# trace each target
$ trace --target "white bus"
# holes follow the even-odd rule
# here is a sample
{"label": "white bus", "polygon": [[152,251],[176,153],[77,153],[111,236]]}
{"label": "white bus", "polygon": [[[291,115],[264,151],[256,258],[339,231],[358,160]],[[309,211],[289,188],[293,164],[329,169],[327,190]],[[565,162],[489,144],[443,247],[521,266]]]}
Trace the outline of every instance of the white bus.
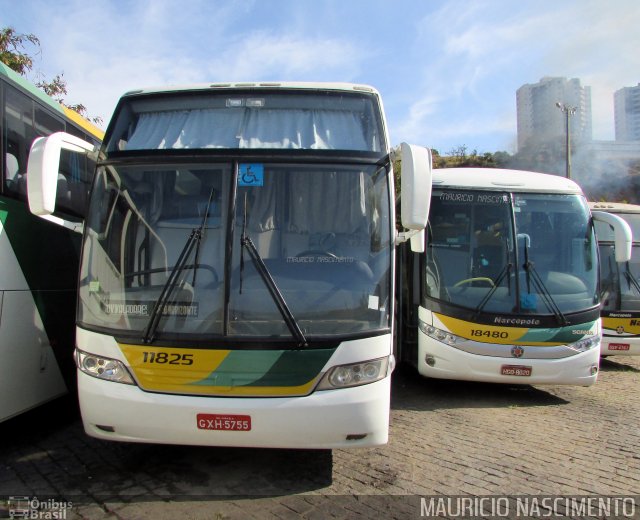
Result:
{"label": "white bus", "polygon": [[426,252],[414,255],[402,247],[401,339],[404,343],[401,357],[415,366],[421,375],[437,378],[517,384],[563,384],[590,385],[595,383],[599,368],[601,331],[599,313],[598,254],[593,225],[593,219],[605,220],[616,228],[617,255],[628,258],[630,245],[629,227],[620,219],[607,213],[591,212],[578,185],[565,178],[538,173],[496,169],[462,168],[434,170],[432,198],[426,236]]}
{"label": "white bus", "polygon": [[[380,97],[372,87],[343,84],[244,83],[129,92],[120,99],[100,150],[84,233],[80,274],[76,356],[80,407],[86,433],[102,439],[198,445],[315,448],[370,446],[387,443],[393,347],[395,218],[392,163]],[[64,147],[91,152],[93,147],[65,135],[37,142],[31,152],[29,176],[40,177],[40,185],[28,185],[33,212],[45,215],[51,211],[57,151]],[[408,208],[403,214],[403,225],[415,234],[426,225],[429,200],[410,196],[430,189],[430,155],[426,149],[402,145],[405,166],[402,180]]]}
{"label": "white bus", "polygon": [[640,355],[640,206],[631,204],[603,202],[589,202],[592,211],[605,211],[623,218],[631,228],[633,237],[632,256],[627,262],[617,262],[615,256],[615,243],[612,228],[596,221],[596,232],[600,253],[601,298],[602,302],[601,312],[603,335],[601,350],[602,356],[615,355]]}
{"label": "white bus", "polygon": [[[35,138],[60,131],[66,131],[95,144],[100,142],[102,132],[77,114],[56,102],[5,65],[0,63],[0,204],[0,422],[62,395],[75,388],[75,369],[73,361],[75,330],[75,315],[80,244],[80,235],[39,219],[30,213],[27,203],[27,162],[30,146]],[[59,184],[58,213],[69,219],[81,220],[95,166],[84,158],[73,158],[65,154],[55,182]]]}

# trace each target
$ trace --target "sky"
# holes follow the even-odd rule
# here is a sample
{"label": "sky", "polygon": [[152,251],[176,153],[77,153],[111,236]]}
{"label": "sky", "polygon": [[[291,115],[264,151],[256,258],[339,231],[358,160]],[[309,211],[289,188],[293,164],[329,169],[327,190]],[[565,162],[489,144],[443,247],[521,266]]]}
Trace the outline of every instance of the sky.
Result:
{"label": "sky", "polygon": [[640,84],[640,2],[634,0],[144,0],[0,0],[0,27],[12,27],[19,33],[36,35],[40,41],[40,50],[27,46],[24,50],[34,56],[34,66],[28,77],[35,82],[63,73],[68,86],[67,104],[83,103],[90,116],[102,117],[105,129],[121,94],[137,88],[237,81],[336,81],[372,85],[382,94],[392,145],[408,142],[437,149],[443,155],[463,146],[479,153],[502,151],[516,153],[516,90],[526,83],[537,83],[543,76],[578,78],[583,86],[592,87],[593,139],[614,140],[613,95],[617,89]]}

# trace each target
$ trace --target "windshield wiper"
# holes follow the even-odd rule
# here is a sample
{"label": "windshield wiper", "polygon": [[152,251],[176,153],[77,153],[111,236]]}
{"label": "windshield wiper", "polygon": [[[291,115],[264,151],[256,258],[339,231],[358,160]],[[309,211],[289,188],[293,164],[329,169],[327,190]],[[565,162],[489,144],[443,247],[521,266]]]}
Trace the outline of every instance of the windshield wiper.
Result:
{"label": "windshield wiper", "polygon": [[551,311],[558,322],[562,327],[570,324],[556,303],[535,268],[533,262],[530,261],[529,256],[529,236],[524,234],[524,246],[525,260],[523,267],[527,274],[527,290],[530,295],[531,293],[531,280],[541,296],[547,307]]}
{"label": "windshield wiper", "polygon": [[[501,284],[505,277],[510,276],[511,270],[513,268],[513,264],[509,261],[503,268],[493,283],[494,284],[477,306],[475,312],[474,319],[478,319],[477,318],[484,308],[485,306],[495,293]],[[510,295],[510,289],[509,292]]]}
{"label": "windshield wiper", "polygon": [[[151,312],[150,318],[145,328],[142,340],[145,344],[152,343],[155,338],[155,333],[163,314],[165,308],[182,272],[187,268],[193,268],[194,272],[192,285],[195,284],[196,272],[198,270],[199,250],[208,218],[210,206],[214,192],[212,187],[204,216],[200,226],[192,229],[174,266]],[[187,266],[187,261],[195,245],[196,249],[196,256],[193,264]]]}
{"label": "windshield wiper", "polygon": [[628,262],[626,262],[626,268],[624,272],[624,274],[628,281],[629,285],[634,287],[636,291],[640,294],[640,284],[635,276],[631,273]]}
{"label": "windshield wiper", "polygon": [[[296,319],[292,313],[276,283],[270,273],[253,242],[246,232],[247,216],[247,195],[245,192],[244,205],[244,211],[243,228],[241,238],[241,245],[243,250],[246,248],[269,292],[289,330],[294,338],[296,338],[299,347],[307,347],[308,345],[306,338],[299,325]],[[242,283],[243,257],[241,256],[241,269],[240,292],[242,292]]]}
{"label": "windshield wiper", "polygon": [[477,306],[476,308],[474,317],[477,318],[484,308],[485,306],[495,293],[501,284],[504,278],[508,276],[507,281],[509,290],[508,294],[511,294],[511,278],[510,276],[513,265],[510,261],[509,249],[507,240],[505,237],[505,252],[506,256],[505,261],[505,265],[493,282],[493,286],[491,288]]}

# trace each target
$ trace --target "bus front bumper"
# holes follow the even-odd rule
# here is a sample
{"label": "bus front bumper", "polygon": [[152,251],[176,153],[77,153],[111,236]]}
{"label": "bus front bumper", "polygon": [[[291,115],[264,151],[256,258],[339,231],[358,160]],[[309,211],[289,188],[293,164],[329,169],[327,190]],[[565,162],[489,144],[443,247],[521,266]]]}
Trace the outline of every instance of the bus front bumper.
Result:
{"label": "bus front bumper", "polygon": [[[101,380],[78,371],[78,383],[80,406],[84,428],[88,435],[107,440],[134,442],[192,445],[248,447],[323,449],[378,446],[388,443],[390,396],[390,376],[377,382],[361,386],[336,390],[318,391],[303,397],[263,398],[237,398],[189,396],[145,392],[136,386]],[[250,419],[250,429],[247,429],[247,415]]]}
{"label": "bus front bumper", "polygon": [[633,355],[640,355],[640,337],[625,337],[603,336],[601,347],[601,356],[607,356],[622,355],[626,356]]}
{"label": "bus front bumper", "polygon": [[543,384],[589,386],[596,382],[599,366],[600,349],[596,347],[569,357],[558,359],[534,359],[497,357],[472,354],[455,348],[430,338],[420,331],[419,336],[418,371],[422,376],[434,378],[499,383],[536,385]]}

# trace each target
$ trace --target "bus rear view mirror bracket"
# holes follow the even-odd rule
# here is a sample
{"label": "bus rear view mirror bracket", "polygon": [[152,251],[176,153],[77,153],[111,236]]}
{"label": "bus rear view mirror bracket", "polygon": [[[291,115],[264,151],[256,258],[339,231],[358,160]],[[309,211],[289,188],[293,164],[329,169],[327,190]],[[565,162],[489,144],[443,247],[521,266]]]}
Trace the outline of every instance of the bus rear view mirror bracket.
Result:
{"label": "bus rear view mirror bracket", "polygon": [[424,252],[424,231],[426,227],[431,199],[432,181],[432,155],[430,149],[425,147],[402,143],[400,149],[402,161],[401,184],[401,218],[402,226],[409,231],[398,234],[397,243],[402,243],[411,239],[411,250],[415,252]]}
{"label": "bus rear view mirror bracket", "polygon": [[615,256],[616,262],[621,263],[628,262],[631,257],[633,238],[631,228],[625,220],[614,214],[601,211],[593,211],[592,215],[595,220],[603,222],[611,226],[614,232]]}
{"label": "bus rear view mirror bracket", "polygon": [[95,150],[94,145],[75,136],[62,132],[58,132],[46,137],[37,138],[33,143],[30,150],[27,171],[27,189],[30,212],[44,219],[82,234],[83,224],[68,221],[53,215],[56,200],[61,151],[66,150],[87,155]]}

